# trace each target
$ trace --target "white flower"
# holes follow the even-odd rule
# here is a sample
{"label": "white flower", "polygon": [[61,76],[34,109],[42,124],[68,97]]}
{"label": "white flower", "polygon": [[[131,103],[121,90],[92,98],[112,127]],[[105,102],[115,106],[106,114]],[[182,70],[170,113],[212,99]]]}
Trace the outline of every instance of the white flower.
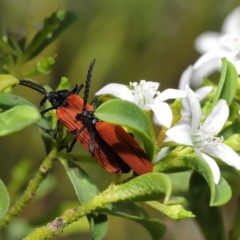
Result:
{"label": "white flower", "polygon": [[[186,85],[190,86],[191,82],[193,86],[194,88],[194,81],[192,81],[194,75],[194,71],[196,72],[199,70],[195,69],[194,70],[194,66],[189,66],[182,74],[180,78],[179,87],[181,89],[185,89]],[[191,115],[191,110],[188,98],[186,98],[182,99],[181,120],[176,124],[188,123],[190,121]],[[208,94],[212,91],[213,87],[211,86],[203,86],[205,87],[201,87],[195,91],[196,95],[196,96],[200,102],[205,98],[206,98]]]}
{"label": "white flower", "polygon": [[172,120],[172,112],[170,107],[167,103],[163,102],[170,99],[182,98],[187,96],[185,90],[167,89],[161,93],[157,90],[160,84],[156,82],[141,80],[139,84],[135,82],[130,84],[131,90],[127,87],[125,85],[114,83],[109,84],[105,86],[101,89],[94,95],[98,96],[104,94],[110,94],[122,99],[130,101],[138,105],[143,109],[148,110],[152,110],[154,114],[154,121],[156,124],[164,126],[168,128],[171,126]]}
{"label": "white flower", "polygon": [[229,109],[227,105],[225,100],[219,100],[215,107],[213,109],[211,113],[202,124],[200,122],[202,114],[200,105],[195,93],[186,85],[187,98],[189,102],[191,110],[191,124],[185,124],[177,125],[167,131],[166,134],[169,139],[175,142],[183,145],[192,146],[196,154],[207,162],[212,170],[215,184],[218,184],[220,180],[220,170],[214,159],[209,156],[212,156],[220,159],[229,165],[234,167],[240,171],[240,158],[236,152],[231,148],[222,142],[222,138],[216,137],[216,135],[220,132],[226,121],[228,117],[229,113]]}
{"label": "white flower", "polygon": [[226,57],[234,65],[239,75],[240,73],[240,7],[238,7],[227,16],[223,24],[221,33],[215,32],[207,32],[202,34],[196,39],[195,44],[195,48],[203,55],[191,66],[185,70],[181,77],[179,85],[179,89],[185,89],[185,84],[189,85],[193,89],[198,89],[201,85],[203,78],[208,76],[213,73],[221,70],[222,64],[221,58]]}
{"label": "white flower", "polygon": [[210,51],[216,49],[220,49],[225,50],[230,52],[233,51],[239,50],[240,44],[239,40],[240,32],[240,6],[236,8],[225,18],[225,19],[223,23],[221,33],[210,31],[202,34],[196,39],[195,44],[195,48],[202,54]]}
{"label": "white flower", "polygon": [[[209,75],[214,71],[221,65],[221,61],[219,57],[219,56],[215,59],[207,59],[204,57],[208,55],[204,55],[198,59],[194,65],[190,65],[182,74],[179,81],[179,89],[185,89],[186,84],[187,85],[189,86],[193,89],[197,89],[201,88],[202,84],[203,78]],[[201,96],[202,99],[206,97],[211,91],[214,87],[203,87],[201,91],[202,91]]]}

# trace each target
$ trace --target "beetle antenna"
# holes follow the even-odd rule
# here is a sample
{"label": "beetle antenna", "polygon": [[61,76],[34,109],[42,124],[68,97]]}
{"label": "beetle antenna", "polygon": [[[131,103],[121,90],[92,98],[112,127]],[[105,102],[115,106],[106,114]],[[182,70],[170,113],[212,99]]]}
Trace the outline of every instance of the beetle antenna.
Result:
{"label": "beetle antenna", "polygon": [[20,83],[18,84],[21,85],[28,87],[37,91],[45,95],[46,95],[46,91],[44,87],[41,85],[32,81],[21,79],[23,80],[19,80]]}
{"label": "beetle antenna", "polygon": [[96,59],[94,59],[91,63],[89,67],[86,81],[84,93],[84,99],[83,97],[84,103],[83,107],[84,106],[85,107],[87,103],[90,89],[91,80],[94,64],[95,66]]}

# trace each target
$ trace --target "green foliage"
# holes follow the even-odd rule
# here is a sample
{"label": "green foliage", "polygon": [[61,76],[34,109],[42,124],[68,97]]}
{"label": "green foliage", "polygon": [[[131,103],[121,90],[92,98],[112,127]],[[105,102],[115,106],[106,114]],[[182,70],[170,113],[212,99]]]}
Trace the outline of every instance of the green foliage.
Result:
{"label": "green foliage", "polygon": [[26,73],[20,72],[23,65],[38,55],[54,41],[71,25],[78,19],[76,15],[72,12],[64,11],[59,12],[53,12],[51,16],[45,19],[44,20],[42,28],[38,31],[29,43],[26,43],[26,36],[24,36],[20,39],[16,39],[11,35],[3,37],[2,33],[0,32],[0,58],[4,64],[3,69],[5,73],[13,75],[17,77],[29,77],[41,74],[47,74],[51,71],[51,67],[54,63],[54,58],[50,57],[44,58],[38,61],[33,69],[31,69]]}
{"label": "green foliage", "polygon": [[49,17],[44,20],[43,27],[36,34],[27,46],[23,54],[23,61],[25,64],[25,62],[30,60],[35,57],[41,52],[55,40],[59,37],[62,32],[78,19],[78,17],[72,12],[63,11],[59,12],[55,12]]}
{"label": "green foliage", "polygon": [[15,77],[8,75],[0,75],[0,92],[1,92],[10,87],[19,83],[19,82]]}
{"label": "green foliage", "polygon": [[[86,172],[73,162],[63,159],[60,160],[66,171],[72,183],[80,204],[82,204],[90,200],[100,193],[100,192]],[[103,214],[97,213],[93,213],[88,215],[87,216],[90,226],[91,234],[91,238],[94,239],[99,240],[104,238],[107,232],[108,226],[107,216]]]}
{"label": "green foliage", "polygon": [[177,204],[171,205],[165,205],[159,202],[153,201],[151,201],[146,203],[151,206],[153,208],[161,212],[166,215],[170,218],[174,220],[179,220],[184,219],[196,217],[191,212],[184,209],[183,206]]}
{"label": "green foliage", "polygon": [[34,123],[38,122],[41,118],[41,117],[39,113],[35,108],[29,106],[23,105],[25,106],[18,106],[11,108],[11,109],[4,112],[0,113],[0,123],[1,121],[0,130],[0,136],[4,136],[10,134],[11,134],[24,128],[33,123]]}
{"label": "green foliage", "polygon": [[0,198],[0,220],[3,219],[3,218],[6,214],[9,208],[10,204],[10,198],[6,187],[0,178],[0,193],[1,191]]}
{"label": "green foliage", "polygon": [[[225,64],[227,67],[226,72],[226,74],[224,70],[222,72],[221,78],[219,84],[221,84],[221,80],[223,81],[223,85],[220,97],[220,99],[224,99],[227,101],[228,105],[230,105],[235,96],[237,90],[238,76],[237,72],[233,64],[225,59],[223,59],[223,69],[226,69],[225,68]],[[222,80],[223,79],[225,80]]]}
{"label": "green foliage", "polygon": [[157,219],[149,218],[149,217],[146,211],[139,205],[135,203],[114,203],[110,205],[109,204],[108,208],[104,208],[97,211],[110,215],[121,217],[132,220],[146,228],[146,229],[149,233],[150,234],[152,239],[155,240],[159,239],[164,235],[166,231],[166,227],[165,226],[162,222]]}
{"label": "green foliage", "polygon": [[[54,176],[46,177],[55,162],[60,161],[71,183],[78,200],[77,206],[72,206],[64,212],[45,213],[47,218],[42,221],[44,226],[36,228],[20,219],[22,232],[17,237],[21,235],[28,235],[23,239],[47,239],[61,234],[64,228],[83,217],[87,217],[92,240],[100,240],[105,238],[108,230],[108,215],[115,216],[135,221],[146,229],[153,240],[161,239],[167,230],[165,224],[158,219],[151,218],[148,213],[140,202],[144,202],[147,206],[173,220],[179,220],[195,218],[207,239],[224,239],[224,227],[222,217],[218,207],[227,203],[233,195],[240,195],[237,190],[239,175],[230,168],[225,169],[224,174],[219,183],[214,183],[214,172],[207,162],[195,154],[192,146],[182,146],[176,143],[164,143],[166,128],[154,126],[150,114],[131,102],[116,98],[110,95],[106,95],[101,98],[102,103],[98,107],[89,121],[82,122],[89,131],[89,138],[94,141],[94,137],[98,137],[93,121],[102,121],[121,126],[137,134],[137,141],[144,145],[144,150],[153,163],[157,153],[165,147],[169,147],[161,161],[154,163],[153,171],[139,176],[133,173],[122,181],[118,178],[102,191],[86,171],[75,162],[90,162],[91,155],[86,157],[81,153],[76,155],[59,152],[63,147],[72,142],[75,132],[66,132],[63,124],[59,125],[57,138],[53,140],[52,131],[59,120],[54,110],[47,113],[42,116],[36,106],[24,98],[9,92],[19,83],[18,78],[23,78],[49,74],[56,57],[47,57],[38,59],[33,67],[26,71],[23,70],[23,66],[36,57],[65,31],[72,24],[78,19],[74,13],[66,11],[54,13],[44,20],[42,27],[27,44],[25,35],[20,41],[9,35],[4,37],[0,34],[0,57],[3,64],[3,71],[8,74],[0,75],[0,137],[15,133],[32,124],[36,124],[40,129],[40,135],[45,146],[47,154],[36,173],[28,183],[25,191],[21,193],[23,187],[26,183],[26,179],[33,169],[28,160],[20,162],[12,171],[13,175],[8,187],[10,193],[15,199],[20,192],[20,197],[9,210],[10,200],[7,188],[0,179],[0,229],[5,228],[9,222],[15,227],[19,224],[12,221],[34,197],[39,187],[36,199],[42,198],[52,191],[57,181]],[[215,87],[215,94],[210,94],[202,107],[202,121],[209,115],[219,99],[225,99],[230,108],[230,115],[220,135],[225,137],[224,143],[236,152],[240,152],[239,141],[239,104],[237,95],[238,83],[236,68],[224,58],[220,79],[218,85],[213,84],[209,79],[204,83]],[[171,104],[173,115],[172,125],[177,124],[181,117],[182,101],[178,99]],[[68,79],[63,77],[55,91],[67,90],[71,89]],[[182,173],[185,177],[174,181],[169,173]],[[48,96],[48,91],[52,91],[50,87],[45,86],[46,92],[40,92]],[[162,138],[161,146],[155,137],[155,133]],[[51,108],[51,103],[45,102],[45,108]],[[64,102],[63,107],[68,110],[68,102]],[[219,162],[222,170],[226,166]],[[132,153],[125,153],[131,159]],[[45,185],[42,181],[47,177]],[[119,147],[119,151],[126,150]],[[86,88],[85,94],[90,89]],[[58,201],[55,205],[61,205]],[[26,231],[32,231],[29,235]],[[75,117],[74,121],[79,121]],[[191,175],[190,179],[186,178]]]}
{"label": "green foliage", "polygon": [[219,184],[215,184],[213,178],[213,174],[208,164],[202,159],[194,154],[187,154],[183,149],[182,152],[186,154],[185,155],[181,157],[175,156],[180,154],[182,153],[177,152],[177,154],[173,152],[167,157],[163,159],[154,166],[154,170],[157,171],[177,171],[178,168],[181,172],[182,169],[191,169],[196,171],[206,179],[210,188],[211,193],[210,202],[210,206],[219,206],[224,204],[230,200],[231,196],[231,189],[227,182],[222,178]]}
{"label": "green foliage", "polygon": [[[223,240],[225,239],[224,235],[224,231],[223,222],[219,209],[215,207],[215,208],[208,206],[207,202],[209,201],[209,188],[204,180],[199,174],[193,173],[190,180],[190,190],[191,196],[189,199],[189,206],[192,211],[196,214],[196,220],[204,234],[207,239],[219,239]],[[227,182],[222,178],[220,185],[223,186]],[[222,195],[224,195],[224,189],[219,189],[218,193],[223,190]],[[229,194],[226,192],[227,196]]]}

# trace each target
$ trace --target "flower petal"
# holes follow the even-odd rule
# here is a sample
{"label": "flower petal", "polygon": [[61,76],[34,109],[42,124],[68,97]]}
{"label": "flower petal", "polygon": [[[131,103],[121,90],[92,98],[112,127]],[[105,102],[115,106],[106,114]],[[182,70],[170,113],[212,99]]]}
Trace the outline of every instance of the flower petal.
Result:
{"label": "flower petal", "polygon": [[219,47],[219,43],[218,42],[219,38],[221,35],[219,33],[211,31],[207,31],[209,32],[206,32],[197,37],[197,39],[195,41],[195,48],[199,53],[203,54]]}
{"label": "flower petal", "polygon": [[200,102],[205,98],[206,98],[209,93],[213,90],[213,86],[204,86],[206,87],[202,87],[196,90],[195,93],[200,97],[198,98]]}
{"label": "flower petal", "polygon": [[165,90],[158,96],[154,99],[154,101],[155,103],[168,100],[171,99],[183,98],[187,96],[187,95],[185,90],[171,89],[167,89]]}
{"label": "flower petal", "polygon": [[153,163],[156,163],[162,159],[164,158],[162,157],[165,157],[169,152],[170,148],[168,147],[164,147],[166,148],[162,148],[157,154],[155,158]]}
{"label": "flower petal", "polygon": [[227,34],[221,37],[219,40],[220,43],[222,48],[225,50],[230,51],[228,52],[233,52],[236,51],[237,53],[240,48],[240,34],[232,33],[234,34]]}
{"label": "flower petal", "polygon": [[127,100],[133,102],[133,95],[130,89],[124,85],[122,84],[115,83],[111,83],[109,84],[108,84],[102,88],[97,92],[96,91],[95,96],[99,96],[105,94],[110,94],[122,99]]}
{"label": "flower petal", "polygon": [[227,104],[226,101],[221,99],[218,102],[215,106],[210,114],[204,122],[201,127],[203,129],[207,132],[212,135],[214,135],[218,134],[223,127],[229,115],[229,109]]}
{"label": "flower petal", "polygon": [[191,138],[191,129],[189,125],[181,124],[183,125],[178,125],[173,127],[166,131],[166,136],[170,138],[173,141],[180,144],[189,146],[193,146],[193,144]]}
{"label": "flower petal", "polygon": [[222,26],[222,32],[226,34],[227,33],[239,33],[240,31],[240,6],[236,8],[226,17]]}
{"label": "flower petal", "polygon": [[144,107],[146,109],[151,108],[154,114],[154,119],[153,119],[155,124],[167,127],[168,129],[171,125],[172,121],[172,111],[170,107],[167,103],[163,102],[159,102],[159,103],[152,105],[154,104],[149,104]]}
{"label": "flower petal", "polygon": [[227,164],[237,169],[238,170],[240,170],[240,156],[230,147],[223,143],[220,143],[212,142],[212,144],[208,143],[203,149],[204,152],[214,157],[216,157],[220,159],[226,163]]}
{"label": "flower petal", "polygon": [[191,65],[186,69],[185,69],[180,78],[179,83],[179,89],[182,90],[184,89],[185,91],[185,87],[186,85],[191,86],[191,82],[193,71],[193,66]]}
{"label": "flower petal", "polygon": [[215,161],[212,158],[205,154],[200,152],[196,149],[194,149],[195,153],[200,157],[207,162],[212,171],[215,184],[218,184],[220,180],[221,175],[220,172],[219,168]]}
{"label": "flower petal", "polygon": [[201,107],[196,95],[188,86],[186,86],[186,90],[188,97],[189,102],[191,110],[192,120],[191,125],[192,129],[192,133],[194,133],[198,128],[199,127],[202,113],[201,111]]}
{"label": "flower petal", "polygon": [[193,67],[193,72],[191,84],[190,86],[194,89],[201,87],[201,82],[202,84],[203,77],[209,76],[211,74],[216,71],[220,71],[222,65],[221,58],[224,57],[231,59],[233,58],[233,54],[229,54],[229,52],[222,50],[212,50],[202,55],[195,63]]}

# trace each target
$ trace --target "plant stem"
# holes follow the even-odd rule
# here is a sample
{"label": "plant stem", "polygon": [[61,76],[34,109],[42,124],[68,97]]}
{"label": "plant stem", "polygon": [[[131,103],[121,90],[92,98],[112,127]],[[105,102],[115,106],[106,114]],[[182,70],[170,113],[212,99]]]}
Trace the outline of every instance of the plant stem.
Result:
{"label": "plant stem", "polygon": [[43,162],[40,166],[37,172],[34,177],[30,180],[26,189],[23,194],[17,202],[11,207],[9,211],[6,215],[0,222],[0,230],[7,226],[10,221],[22,211],[25,207],[34,197],[39,186],[47,175],[48,171],[52,168],[53,164],[53,160],[54,160],[57,153],[57,150],[54,148],[45,159]]}
{"label": "plant stem", "polygon": [[111,198],[107,198],[103,192],[95,197],[95,198],[83,204],[77,208],[71,208],[65,211],[62,216],[57,218],[51,222],[44,226],[36,229],[22,240],[31,240],[35,239],[39,240],[48,239],[52,237],[56,236],[62,233],[63,229],[73,222],[78,220],[82,217],[98,209],[103,207],[103,205],[104,205],[111,202]]}

